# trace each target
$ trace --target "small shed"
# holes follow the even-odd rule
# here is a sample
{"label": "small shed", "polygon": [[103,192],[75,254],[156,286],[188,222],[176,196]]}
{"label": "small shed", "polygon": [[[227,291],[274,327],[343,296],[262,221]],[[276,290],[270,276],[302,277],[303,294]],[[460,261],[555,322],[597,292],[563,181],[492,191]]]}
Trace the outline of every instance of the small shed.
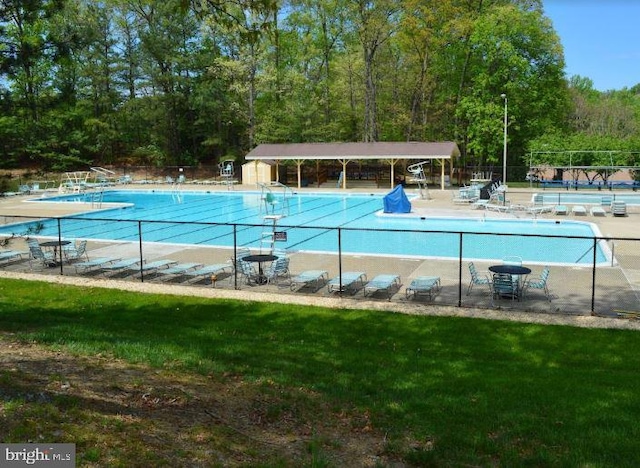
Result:
{"label": "small shed", "polygon": [[277,180],[277,173],[276,175],[277,166],[275,160],[253,160],[255,161],[250,161],[242,165],[242,184],[249,185],[263,183],[269,184],[270,183]]}

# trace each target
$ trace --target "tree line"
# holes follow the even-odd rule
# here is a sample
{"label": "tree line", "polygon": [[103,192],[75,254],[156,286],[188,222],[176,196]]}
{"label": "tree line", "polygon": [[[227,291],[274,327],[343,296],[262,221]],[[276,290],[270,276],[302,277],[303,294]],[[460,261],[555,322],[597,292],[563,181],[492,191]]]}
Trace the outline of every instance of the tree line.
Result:
{"label": "tree line", "polygon": [[257,144],[275,142],[372,141],[457,141],[465,166],[501,165],[504,95],[508,104],[509,164],[528,164],[527,155],[542,148],[577,146],[589,149],[605,146],[627,153],[637,146],[638,87],[603,93],[594,90],[589,78],[564,76],[563,48],[540,0],[6,0],[0,6],[0,166],[4,167],[37,167],[49,170],[71,170],[92,165],[208,165],[223,159],[240,159]]}

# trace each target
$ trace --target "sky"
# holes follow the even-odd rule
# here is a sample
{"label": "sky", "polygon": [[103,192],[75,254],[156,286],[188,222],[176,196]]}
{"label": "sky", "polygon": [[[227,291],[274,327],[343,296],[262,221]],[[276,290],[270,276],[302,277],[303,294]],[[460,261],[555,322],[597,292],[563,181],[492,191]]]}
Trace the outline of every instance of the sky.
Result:
{"label": "sky", "polygon": [[594,89],[601,91],[618,90],[640,84],[640,0],[543,0],[545,15],[552,20],[554,29],[559,36],[564,49],[566,66],[565,70],[567,78],[578,75],[592,79]]}

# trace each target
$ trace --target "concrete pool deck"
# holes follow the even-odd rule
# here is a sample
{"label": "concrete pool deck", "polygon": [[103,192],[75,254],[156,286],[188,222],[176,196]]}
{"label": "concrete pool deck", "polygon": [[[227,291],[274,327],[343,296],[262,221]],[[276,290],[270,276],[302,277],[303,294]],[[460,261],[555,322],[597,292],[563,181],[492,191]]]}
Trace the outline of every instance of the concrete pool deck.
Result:
{"label": "concrete pool deck", "polygon": [[[526,311],[510,304],[494,307],[485,293],[478,289],[469,296],[463,295],[462,307],[456,307],[459,280],[458,264],[454,262],[403,258],[393,262],[393,271],[401,275],[404,284],[391,301],[364,298],[361,291],[355,296],[341,297],[327,294],[326,289],[301,293],[291,293],[289,289],[274,285],[251,287],[243,286],[236,291],[227,280],[222,280],[218,288],[186,286],[155,281],[127,281],[74,275],[71,268],[63,275],[55,268],[31,273],[27,264],[10,265],[0,270],[0,277],[36,278],[63,284],[76,284],[141,291],[239,299],[264,300],[285,304],[310,304],[335,308],[361,308],[419,314],[476,317],[574,325],[640,329],[640,321],[592,317],[587,313],[564,313],[567,304],[574,304],[568,309],[590,309],[590,290],[581,292],[590,281],[591,269],[571,269],[570,273],[558,269],[551,274],[554,279],[561,279],[563,291],[570,282],[577,284],[566,299],[557,286],[551,286],[555,298],[550,304],[540,299],[523,301]],[[640,264],[637,260],[638,243],[629,241],[617,245],[616,254],[621,266],[603,275],[602,284],[598,289],[598,300],[607,300],[606,285],[611,283],[611,288],[628,298],[624,309],[640,310],[636,295],[640,290]],[[429,189],[429,199],[412,199],[412,210],[418,216],[445,216],[513,218],[530,217],[523,211],[501,212],[477,210],[468,205],[453,204],[453,195],[458,189],[441,190]],[[48,203],[24,202],[34,196],[0,197],[0,215],[4,223],[12,222],[12,216],[56,217],[92,210],[88,204]],[[603,236],[637,239],[640,210],[630,205],[627,217],[601,216],[569,216],[565,218],[591,222],[598,226]],[[443,288],[434,301],[410,301],[405,299],[404,290],[411,277],[433,274],[435,270],[443,279]],[[202,260],[203,248],[151,246],[145,249],[145,258],[150,259],[163,257],[183,261]],[[370,256],[355,256],[343,259],[343,270],[366,271],[370,280],[377,273],[386,272],[389,268],[389,259]],[[294,252],[291,256],[291,269],[294,274],[313,265],[313,269],[327,269],[332,277],[337,270],[335,258]],[[123,256],[136,256],[136,246],[108,245],[94,245],[90,254],[93,258],[107,252],[117,252]],[[527,189],[510,189],[506,197],[513,205],[530,206],[532,194],[539,191]],[[206,186],[185,184],[183,190],[227,191],[227,186]],[[149,190],[171,190],[169,185],[149,186],[132,184],[115,188]],[[387,193],[389,189],[362,188],[347,189],[347,193]],[[211,252],[208,263],[228,260],[228,251]],[[304,188],[299,192],[342,192],[337,189]],[[233,191],[256,191],[255,186],[235,185]],[[545,213],[537,218],[558,219],[553,213]],[[407,187],[407,195],[417,194],[416,190]]]}

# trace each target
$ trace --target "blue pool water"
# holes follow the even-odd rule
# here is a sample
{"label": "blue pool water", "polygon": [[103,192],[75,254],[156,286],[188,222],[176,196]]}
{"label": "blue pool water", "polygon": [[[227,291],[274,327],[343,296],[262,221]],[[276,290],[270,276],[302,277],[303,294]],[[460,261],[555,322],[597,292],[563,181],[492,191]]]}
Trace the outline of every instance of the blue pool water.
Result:
{"label": "blue pool water", "polygon": [[[593,237],[597,235],[592,224],[567,220],[530,220],[426,217],[381,214],[383,203],[382,195],[310,194],[295,194],[288,201],[288,210],[282,198],[277,198],[276,210],[288,213],[278,221],[277,230],[286,234],[286,241],[277,243],[277,247],[298,251],[337,253],[339,244],[345,253],[451,258],[460,257],[460,232],[469,233],[462,236],[462,257],[469,259],[498,259],[515,254],[530,262],[584,264],[593,262]],[[121,241],[136,241],[141,233],[144,241],[179,244],[194,244],[231,247],[234,243],[255,248],[260,246],[263,232],[270,228],[264,226],[265,209],[258,192],[161,192],[109,191],[104,194],[103,203],[122,203],[128,206],[79,215],[61,220],[62,236],[69,237]],[[56,219],[38,225],[37,236],[58,236]],[[608,261],[608,250],[599,244],[595,254],[597,263]],[[29,225],[3,227],[0,234],[29,230]],[[47,199],[62,201],[81,201],[79,195]],[[573,236],[577,238],[536,237],[531,235],[556,236]],[[526,236],[506,236],[501,234],[522,234]],[[340,238],[337,231],[335,227],[342,227]]]}

